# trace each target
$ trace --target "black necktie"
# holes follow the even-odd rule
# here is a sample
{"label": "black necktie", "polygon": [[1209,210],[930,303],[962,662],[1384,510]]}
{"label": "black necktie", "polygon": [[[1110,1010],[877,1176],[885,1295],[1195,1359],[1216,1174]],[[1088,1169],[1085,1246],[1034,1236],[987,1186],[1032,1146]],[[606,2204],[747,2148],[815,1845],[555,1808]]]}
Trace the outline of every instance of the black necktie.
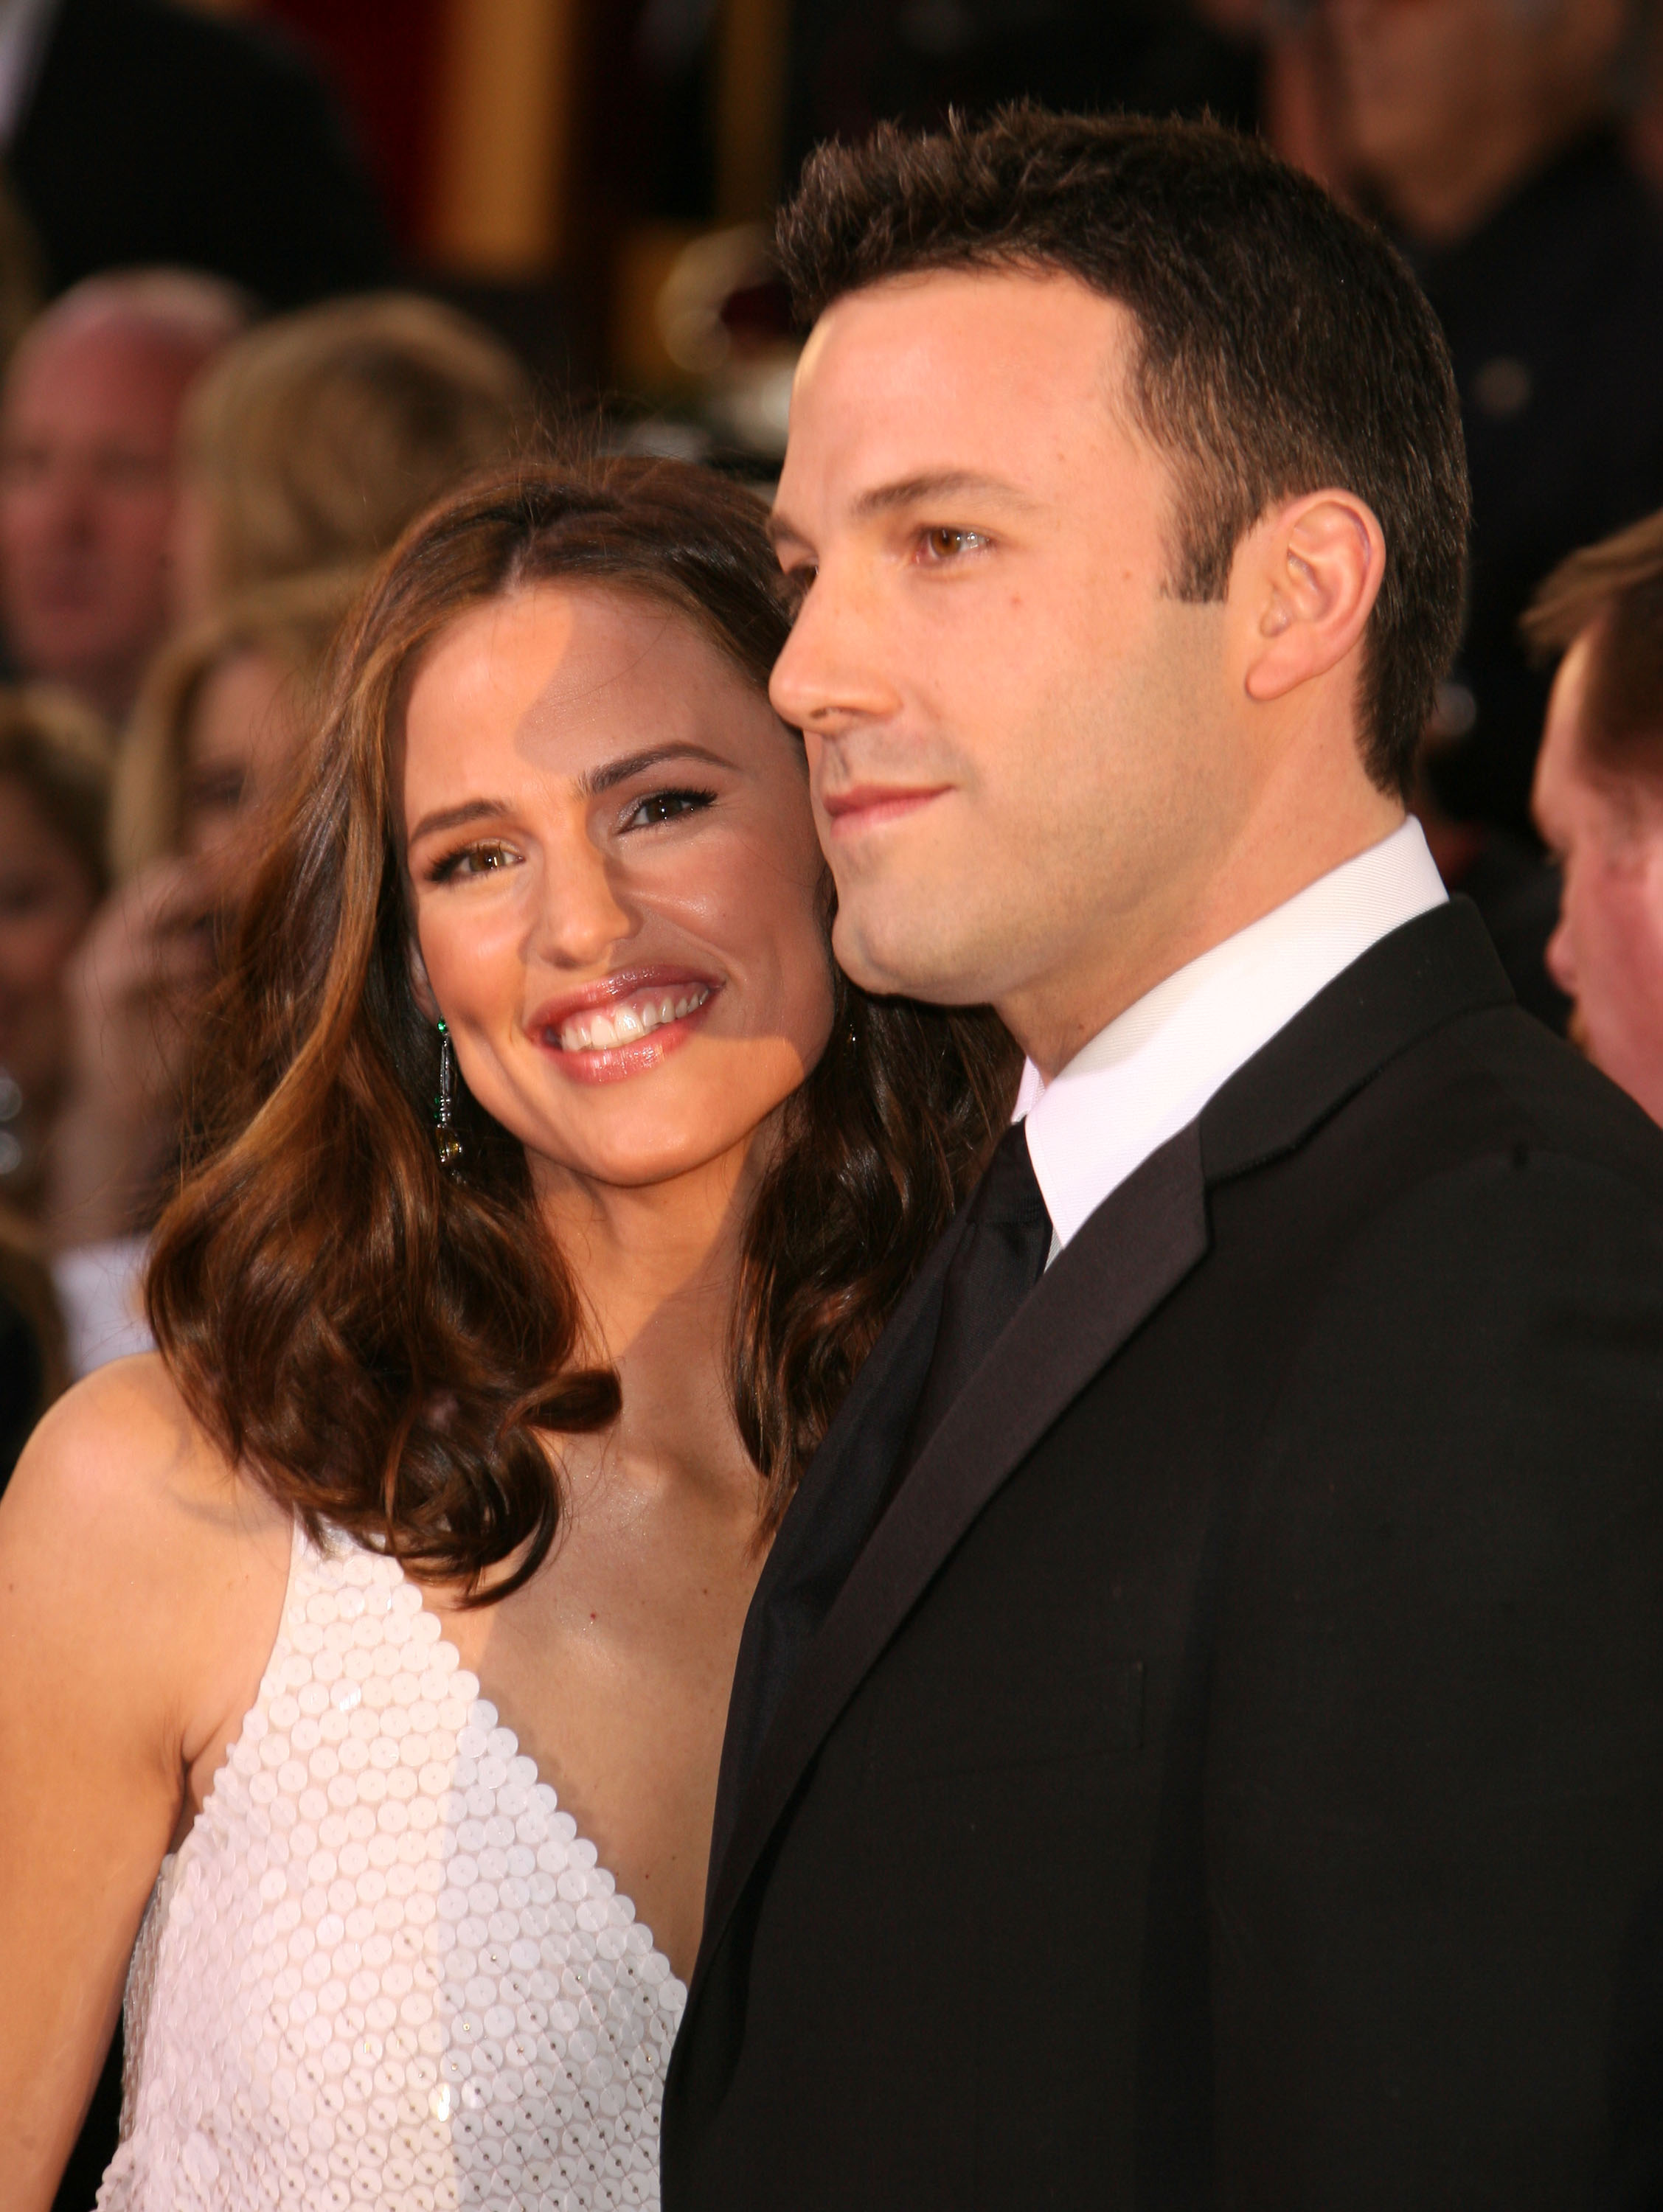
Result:
{"label": "black necktie", "polygon": [[1044,1272],[1052,1237],[1052,1224],[1033,1170],[1023,1122],[1006,1132],[972,1199],[965,1236],[946,1275],[935,1345],[908,1436],[878,1510],[880,1516],[941,1423]]}

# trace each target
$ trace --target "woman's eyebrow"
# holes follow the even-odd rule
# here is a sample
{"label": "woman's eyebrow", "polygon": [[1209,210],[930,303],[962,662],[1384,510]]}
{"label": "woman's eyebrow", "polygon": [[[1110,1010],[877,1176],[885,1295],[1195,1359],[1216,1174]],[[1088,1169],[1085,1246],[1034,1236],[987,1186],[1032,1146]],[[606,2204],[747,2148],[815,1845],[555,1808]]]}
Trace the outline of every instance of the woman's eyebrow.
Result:
{"label": "woman's eyebrow", "polygon": [[[718,753],[688,740],[646,749],[613,760],[584,772],[576,781],[580,796],[597,796],[665,762],[680,758],[697,759],[720,768],[731,768],[732,762]],[[482,798],[451,808],[432,811],[422,817],[408,834],[411,844],[429,835],[448,830],[477,821],[498,817],[515,811],[506,799]]]}
{"label": "woman's eyebrow", "polygon": [[413,844],[426,835],[453,829],[472,822],[501,815],[510,811],[504,800],[481,799],[452,808],[433,811],[423,817],[409,832],[409,842]]}
{"label": "woman's eyebrow", "polygon": [[578,780],[578,790],[585,797],[599,795],[665,762],[682,758],[697,759],[722,769],[733,766],[731,762],[717,753],[688,740],[646,749],[618,758],[585,772]]}

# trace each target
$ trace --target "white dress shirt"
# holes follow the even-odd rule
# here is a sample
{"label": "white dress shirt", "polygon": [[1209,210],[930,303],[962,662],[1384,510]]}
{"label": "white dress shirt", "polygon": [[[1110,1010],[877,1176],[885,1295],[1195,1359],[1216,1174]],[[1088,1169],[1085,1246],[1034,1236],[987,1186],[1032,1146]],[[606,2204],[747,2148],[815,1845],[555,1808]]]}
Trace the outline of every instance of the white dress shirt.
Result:
{"label": "white dress shirt", "polygon": [[1106,1198],[1159,1147],[1194,1120],[1211,1097],[1332,981],[1383,937],[1445,901],[1446,892],[1417,822],[1411,817],[1380,843],[1306,887],[1294,897],[1167,978],[1095,1036],[1048,1085],[1031,1061],[1024,1072],[1014,1116],[1026,1119],[1030,1157],[1053,1224],[1052,1260]]}

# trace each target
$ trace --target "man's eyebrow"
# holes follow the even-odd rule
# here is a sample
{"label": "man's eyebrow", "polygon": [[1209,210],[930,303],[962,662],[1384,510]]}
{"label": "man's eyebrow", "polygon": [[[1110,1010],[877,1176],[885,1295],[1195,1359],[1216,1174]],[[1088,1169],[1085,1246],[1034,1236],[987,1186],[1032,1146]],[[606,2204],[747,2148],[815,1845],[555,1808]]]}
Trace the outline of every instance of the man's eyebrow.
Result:
{"label": "man's eyebrow", "polygon": [[[1016,508],[1031,509],[1037,503],[1016,485],[1002,478],[972,470],[935,471],[871,488],[856,496],[850,510],[857,520],[935,501],[964,498],[989,499]],[[785,544],[808,546],[807,535],[777,509],[768,520],[768,531],[777,548]]]}
{"label": "man's eyebrow", "polygon": [[1036,502],[1009,481],[978,471],[959,470],[934,471],[877,486],[861,494],[853,503],[852,513],[862,518],[940,499],[990,498],[1008,505],[1031,508]]}

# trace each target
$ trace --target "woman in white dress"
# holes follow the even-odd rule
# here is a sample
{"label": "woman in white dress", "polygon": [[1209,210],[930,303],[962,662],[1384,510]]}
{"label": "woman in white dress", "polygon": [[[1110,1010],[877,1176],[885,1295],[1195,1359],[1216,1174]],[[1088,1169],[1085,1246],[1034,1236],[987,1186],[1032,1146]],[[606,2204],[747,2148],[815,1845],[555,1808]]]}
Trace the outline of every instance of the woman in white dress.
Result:
{"label": "woman in white dress", "polygon": [[48,2207],[126,1990],[123,2142],[99,2196],[107,2209],[651,2205],[662,2073],[698,1942],[717,1761],[737,1638],[771,1529],[844,1388],[1008,1111],[1013,1055],[990,1020],[867,1000],[837,976],[801,744],[770,710],[765,678],[785,629],[759,511],[746,493],[676,465],[611,463],[576,475],[533,471],[468,491],[420,524],[373,582],[349,629],[300,790],[258,883],[201,1061],[200,1144],[159,1235],[148,1294],[160,1355],[104,1370],[44,1423],[0,1507],[0,2186],[7,2212]]}

